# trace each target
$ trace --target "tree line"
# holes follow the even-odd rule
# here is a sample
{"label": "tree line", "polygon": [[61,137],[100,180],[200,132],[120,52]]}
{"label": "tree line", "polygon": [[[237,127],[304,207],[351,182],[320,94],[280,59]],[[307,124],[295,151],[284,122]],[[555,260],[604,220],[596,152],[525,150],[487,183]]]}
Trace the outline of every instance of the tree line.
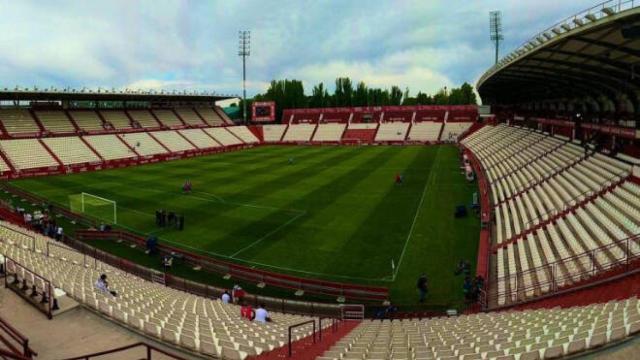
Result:
{"label": "tree line", "polygon": [[[335,80],[335,89],[331,94],[322,82],[314,86],[311,91],[311,95],[306,95],[302,81],[293,79],[273,80],[265,93],[256,95],[251,99],[247,99],[247,110],[249,119],[253,101],[274,101],[276,105],[276,118],[278,122],[281,118],[283,109],[295,108],[338,107],[368,106],[419,105],[461,105],[476,104],[477,100],[472,86],[466,82],[457,88],[443,88],[432,95],[420,91],[412,97],[408,88],[403,91],[397,86],[393,86],[389,89],[369,87],[361,81],[354,85],[351,79],[347,77],[340,77]],[[242,117],[243,104],[241,99],[239,116]]]}

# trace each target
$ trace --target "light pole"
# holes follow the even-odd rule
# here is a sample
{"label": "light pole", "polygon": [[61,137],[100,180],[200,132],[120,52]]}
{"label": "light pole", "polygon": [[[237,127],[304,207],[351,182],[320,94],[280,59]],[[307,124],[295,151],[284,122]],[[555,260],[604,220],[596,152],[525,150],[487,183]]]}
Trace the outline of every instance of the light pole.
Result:
{"label": "light pole", "polygon": [[499,46],[500,42],[504,39],[502,32],[502,15],[500,11],[491,11],[490,14],[490,39],[495,42],[495,64],[497,64],[499,55]]}
{"label": "light pole", "polygon": [[243,120],[244,124],[248,124],[247,115],[246,90],[246,58],[250,56],[250,42],[251,32],[247,30],[240,30],[239,33],[239,46],[238,55],[242,57],[243,71]]}

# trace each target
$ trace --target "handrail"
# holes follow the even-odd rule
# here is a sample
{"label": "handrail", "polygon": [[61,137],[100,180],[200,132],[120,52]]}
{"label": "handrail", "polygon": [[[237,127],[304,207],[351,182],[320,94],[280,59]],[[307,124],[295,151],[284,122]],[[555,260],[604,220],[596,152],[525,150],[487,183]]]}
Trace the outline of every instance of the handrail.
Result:
{"label": "handrail", "polygon": [[14,353],[12,353],[2,349],[0,349],[0,358],[6,359],[21,360],[31,360],[32,358],[24,356]]}
{"label": "handrail", "polygon": [[143,346],[146,350],[146,355],[145,360],[152,360],[152,352],[156,351],[160,353],[173,359],[180,360],[187,360],[187,359],[174,354],[170,353],[155,346],[144,342],[139,342],[113,349],[84,355],[70,358],[66,358],[63,360],[87,360],[91,359],[91,358],[114,353],[124,351]]}
{"label": "handrail", "polygon": [[[626,272],[632,270],[633,263],[640,259],[640,253],[631,251],[632,247],[640,248],[640,233],[588,251],[580,254],[560,259],[550,263],[504,276],[496,279],[496,284],[505,283],[505,291],[499,291],[489,296],[492,301],[504,296],[514,298],[520,293],[536,292],[536,290],[547,288],[541,295],[529,297],[525,300],[512,300],[509,305],[515,304],[562,291],[568,286],[573,288],[574,284],[604,273],[610,270],[622,269]],[[506,290],[506,284],[514,284],[515,289]],[[525,284],[524,278],[530,278],[529,285]],[[541,281],[540,277],[545,277],[547,281]],[[534,276],[538,281],[533,280]]]}
{"label": "handrail", "polygon": [[[38,274],[33,270],[6,255],[4,256],[5,280],[5,287],[9,288],[25,299],[46,315],[48,319],[52,319],[52,311],[55,310],[54,299],[52,295],[52,286],[51,281]],[[32,283],[32,292],[30,296],[25,295],[28,288],[28,286],[25,278],[22,279],[22,285],[20,289],[16,289],[16,285],[19,281],[18,276],[18,270],[14,267],[19,267],[33,275],[35,278],[39,278],[43,283],[44,288],[41,294],[37,293],[36,283]],[[14,268],[14,281],[10,284],[8,279],[10,274],[9,264],[13,264]],[[38,295],[41,295],[41,304],[47,304],[45,308],[42,308],[36,304],[33,298]]]}
{"label": "handrail", "polygon": [[322,323],[323,320],[331,320],[331,326],[332,332],[336,333],[338,326],[338,324],[340,320],[334,317],[319,317],[318,322],[319,329],[318,330],[319,340],[322,340],[322,334],[323,330]]}
{"label": "handrail", "polygon": [[[29,358],[39,355],[34,350],[29,347],[29,339],[16,329],[4,319],[0,316],[0,329],[12,338],[16,342],[22,346],[22,356]],[[2,338],[1,334],[0,338]]]}
{"label": "handrail", "polygon": [[288,329],[288,357],[292,357],[292,340],[291,342],[292,334],[292,330],[295,328],[306,325],[311,323],[313,326],[313,331],[312,335],[313,343],[316,343],[316,320],[315,319],[311,320],[310,320],[289,326]]}
{"label": "handrail", "polygon": [[[539,32],[502,58],[499,62],[486,71],[480,78],[477,83],[478,87],[499,70],[513,62],[527,55],[532,51],[541,47],[547,44],[551,41],[572,31],[581,26],[582,21],[589,16],[593,17],[592,23],[608,16],[604,9],[607,9],[616,14],[624,11],[631,10],[640,5],[640,2],[636,0],[608,0],[603,2],[568,17]],[[564,32],[559,29],[563,28]]]}

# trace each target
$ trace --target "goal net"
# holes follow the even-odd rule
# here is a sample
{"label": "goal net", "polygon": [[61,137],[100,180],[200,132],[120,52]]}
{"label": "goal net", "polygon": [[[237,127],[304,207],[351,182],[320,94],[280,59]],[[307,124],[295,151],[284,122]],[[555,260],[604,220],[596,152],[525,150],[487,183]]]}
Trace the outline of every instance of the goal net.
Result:
{"label": "goal net", "polygon": [[88,216],[114,224],[117,224],[117,205],[115,201],[98,196],[82,192],[84,193],[69,195],[69,207],[72,212],[88,215]]}

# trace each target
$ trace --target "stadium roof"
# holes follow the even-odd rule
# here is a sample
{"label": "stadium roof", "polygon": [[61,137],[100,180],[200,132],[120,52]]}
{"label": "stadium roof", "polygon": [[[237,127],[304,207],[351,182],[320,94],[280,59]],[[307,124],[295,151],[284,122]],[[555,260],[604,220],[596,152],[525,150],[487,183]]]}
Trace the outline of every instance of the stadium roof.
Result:
{"label": "stadium roof", "polygon": [[147,101],[154,102],[159,101],[180,102],[212,102],[234,98],[237,96],[202,92],[191,92],[183,91],[179,92],[155,91],[116,91],[102,90],[98,91],[88,90],[52,90],[46,89],[40,90],[36,89],[10,90],[6,89],[0,90],[0,101],[14,100],[29,101],[62,101],[66,100],[71,101]]}
{"label": "stadium roof", "polygon": [[518,48],[506,56],[480,78],[477,84],[478,91],[485,104],[532,104],[559,101],[565,102],[572,101],[595,104],[602,111],[640,111],[640,9],[640,2],[614,0],[606,2],[567,18],[537,34]]}

